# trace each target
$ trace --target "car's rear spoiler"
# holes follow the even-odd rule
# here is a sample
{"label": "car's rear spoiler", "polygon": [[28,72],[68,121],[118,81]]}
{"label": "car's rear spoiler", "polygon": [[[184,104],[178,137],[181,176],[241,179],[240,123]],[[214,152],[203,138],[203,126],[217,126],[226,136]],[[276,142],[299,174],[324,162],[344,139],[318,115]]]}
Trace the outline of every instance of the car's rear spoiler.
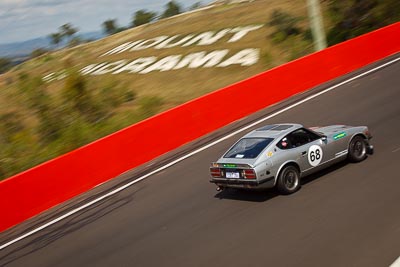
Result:
{"label": "car's rear spoiler", "polygon": [[251,169],[255,167],[249,164],[245,164],[229,163],[220,163],[212,162],[210,168],[228,168],[245,169]]}

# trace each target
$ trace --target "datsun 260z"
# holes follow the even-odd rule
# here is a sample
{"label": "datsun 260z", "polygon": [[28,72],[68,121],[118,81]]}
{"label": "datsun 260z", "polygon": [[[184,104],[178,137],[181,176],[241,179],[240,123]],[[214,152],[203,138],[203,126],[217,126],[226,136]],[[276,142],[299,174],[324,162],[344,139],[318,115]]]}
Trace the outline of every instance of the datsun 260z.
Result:
{"label": "datsun 260z", "polygon": [[300,179],[305,176],[327,167],[333,164],[347,159],[353,162],[359,162],[365,159],[367,155],[373,153],[373,146],[369,143],[372,136],[366,126],[355,126],[335,125],[323,127],[306,128],[299,124],[275,124],[262,127],[247,134],[236,142],[218,161],[211,163],[210,170],[211,178],[210,182],[215,183],[218,191],[227,188],[241,188],[252,189],[276,187],[281,194],[290,194],[296,192],[301,186]]}

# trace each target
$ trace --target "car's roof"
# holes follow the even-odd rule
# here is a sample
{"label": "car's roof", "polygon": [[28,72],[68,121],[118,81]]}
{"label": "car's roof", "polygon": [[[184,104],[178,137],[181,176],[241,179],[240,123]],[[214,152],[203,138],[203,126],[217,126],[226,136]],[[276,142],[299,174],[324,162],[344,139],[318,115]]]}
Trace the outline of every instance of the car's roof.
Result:
{"label": "car's roof", "polygon": [[282,137],[291,132],[295,130],[303,127],[302,125],[293,123],[281,123],[283,124],[278,124],[266,125],[255,130],[249,133],[244,136],[246,138],[257,138],[255,137],[262,138],[278,138]]}

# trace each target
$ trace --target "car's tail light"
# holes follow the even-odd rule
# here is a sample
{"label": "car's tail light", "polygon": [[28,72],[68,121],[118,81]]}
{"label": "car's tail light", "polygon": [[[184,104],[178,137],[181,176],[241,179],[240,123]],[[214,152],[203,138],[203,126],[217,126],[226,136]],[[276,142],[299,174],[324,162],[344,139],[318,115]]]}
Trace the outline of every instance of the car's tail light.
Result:
{"label": "car's tail light", "polygon": [[365,130],[364,133],[367,137],[369,139],[373,138],[372,137],[371,132],[370,134],[369,130]]}
{"label": "car's tail light", "polygon": [[222,177],[222,172],[220,168],[210,168],[210,172],[212,177],[218,178]]}
{"label": "car's tail light", "polygon": [[245,179],[256,179],[256,175],[254,170],[252,169],[246,169],[243,171],[243,175]]}

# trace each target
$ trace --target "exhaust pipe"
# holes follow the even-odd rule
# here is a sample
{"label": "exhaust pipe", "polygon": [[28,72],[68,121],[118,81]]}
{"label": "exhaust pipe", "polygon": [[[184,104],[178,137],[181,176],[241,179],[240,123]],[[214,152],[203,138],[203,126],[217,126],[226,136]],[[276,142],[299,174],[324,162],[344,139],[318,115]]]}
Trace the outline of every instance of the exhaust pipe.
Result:
{"label": "exhaust pipe", "polygon": [[219,186],[215,189],[219,192],[221,191],[225,188]]}
{"label": "exhaust pipe", "polygon": [[368,145],[367,148],[367,154],[372,155],[373,155],[374,151],[374,149],[373,145]]}

